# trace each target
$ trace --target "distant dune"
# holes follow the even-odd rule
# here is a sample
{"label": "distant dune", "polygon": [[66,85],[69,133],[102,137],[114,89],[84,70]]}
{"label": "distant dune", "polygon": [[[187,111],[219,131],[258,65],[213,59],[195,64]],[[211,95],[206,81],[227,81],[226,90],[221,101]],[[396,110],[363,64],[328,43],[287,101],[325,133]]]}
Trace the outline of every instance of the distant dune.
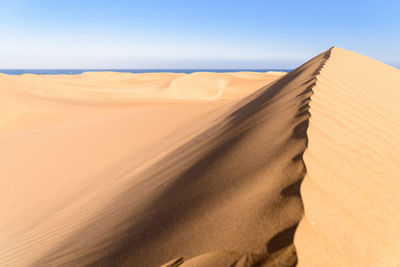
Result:
{"label": "distant dune", "polygon": [[334,47],[324,52],[289,73],[158,73],[138,74],[103,72],[90,72],[77,75],[0,75],[0,215],[0,266],[296,266],[398,266],[400,260],[400,70],[346,50]]}

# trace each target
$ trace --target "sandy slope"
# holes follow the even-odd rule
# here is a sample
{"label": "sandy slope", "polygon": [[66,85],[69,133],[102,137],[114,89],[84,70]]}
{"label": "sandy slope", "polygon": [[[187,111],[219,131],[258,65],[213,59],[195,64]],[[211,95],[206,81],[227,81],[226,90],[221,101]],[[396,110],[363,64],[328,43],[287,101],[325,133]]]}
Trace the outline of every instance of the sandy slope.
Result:
{"label": "sandy slope", "polygon": [[301,187],[301,192],[305,208],[305,216],[298,229],[295,242],[299,256],[299,266],[400,266],[400,70],[352,52],[338,48],[333,48],[330,57],[318,76],[311,103],[311,117],[308,131],[309,145],[304,157],[308,173]]}
{"label": "sandy slope", "polygon": [[[280,75],[274,74],[244,73],[228,74],[138,74],[87,73],[80,75],[66,75],[48,76],[30,75],[14,76],[0,75],[0,107],[2,114],[0,121],[0,167],[1,171],[0,190],[0,266],[17,266],[26,265],[42,258],[51,265],[49,254],[75,235],[86,226],[97,221],[102,225],[81,239],[74,245],[94,246],[100,243],[104,245],[107,240],[113,241],[113,235],[102,236],[103,231],[109,231],[108,220],[113,228],[124,221],[124,206],[113,209],[119,216],[112,220],[100,217],[108,216],[108,209],[129,187],[133,187],[129,201],[136,203],[129,208],[142,208],[138,216],[152,209],[147,202],[158,195],[167,179],[163,177],[149,181],[150,185],[143,184],[143,172],[160,160],[168,161],[168,155],[200,132],[210,127],[225,108],[263,85],[274,80]],[[205,93],[201,91],[200,80],[209,86]],[[128,225],[118,229],[121,235]],[[77,255],[67,255],[66,259],[74,259]],[[135,210],[125,216],[136,216]],[[149,190],[143,191],[142,186],[148,186]],[[88,252],[80,246],[84,255]],[[180,165],[181,171],[188,166]],[[66,260],[61,257],[58,264]],[[216,89],[212,91],[213,82]]]}
{"label": "sandy slope", "polygon": [[141,74],[89,73],[71,76],[0,75],[0,108],[3,115],[0,120],[0,191],[0,266],[156,266],[164,263],[168,266],[293,266],[298,262],[300,266],[396,266],[400,261],[399,225],[400,157],[400,81],[399,70],[343,49],[331,48],[284,76],[248,73],[224,74],[207,73],[183,74]]}

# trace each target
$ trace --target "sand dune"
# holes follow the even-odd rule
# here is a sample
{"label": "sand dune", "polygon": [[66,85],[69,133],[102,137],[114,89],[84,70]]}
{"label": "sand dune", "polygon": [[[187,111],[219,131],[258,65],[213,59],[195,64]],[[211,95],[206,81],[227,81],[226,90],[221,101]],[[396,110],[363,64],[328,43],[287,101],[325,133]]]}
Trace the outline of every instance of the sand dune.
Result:
{"label": "sand dune", "polygon": [[[82,75],[41,76],[37,75],[8,76],[1,75],[0,105],[3,113],[1,122],[0,151],[2,176],[0,190],[0,226],[1,235],[0,265],[16,266],[27,265],[47,256],[86,226],[98,220],[99,216],[108,215],[108,207],[116,202],[129,187],[139,186],[129,201],[136,202],[131,208],[141,208],[139,215],[153,208],[142,202],[149,202],[157,195],[167,178],[148,180],[150,185],[143,184],[145,170],[153,170],[154,164],[162,159],[168,160],[169,154],[212,125],[217,117],[230,105],[237,101],[234,97],[225,101],[221,99],[191,99],[186,96],[171,95],[168,99],[147,92],[119,93],[110,92],[113,82],[117,92],[125,83],[127,90],[135,91],[138,83],[153,89],[154,82],[167,79],[169,83],[159,90],[169,91],[168,86],[174,78],[187,76],[183,74],[139,74],[87,73]],[[268,83],[280,76],[273,74],[239,74],[214,75],[209,79],[217,84],[219,76],[237,86],[246,85],[243,94],[247,96],[249,90],[255,90],[263,83]],[[99,223],[103,225],[78,244],[98,249],[97,245],[115,238],[111,235],[101,237],[104,231],[124,222],[125,207],[121,206],[110,211],[119,213],[120,218],[107,225],[108,219]],[[192,83],[181,82],[177,88],[186,86],[186,91],[196,91]],[[121,225],[119,234],[124,234],[124,229]],[[136,216],[132,210],[127,216]],[[148,190],[142,190],[142,186],[149,186]],[[66,257],[75,259],[78,254]],[[50,262],[41,265],[54,265]],[[60,258],[59,265],[65,260]],[[182,170],[187,166],[181,165]]]}
{"label": "sand dune", "polygon": [[400,263],[399,193],[400,127],[400,81],[399,70],[343,49],[331,48],[286,75],[279,73],[236,73],[150,74],[86,73],[79,75],[0,75],[0,171],[0,266],[210,266],[294,266],[298,262],[300,266],[395,266]]}

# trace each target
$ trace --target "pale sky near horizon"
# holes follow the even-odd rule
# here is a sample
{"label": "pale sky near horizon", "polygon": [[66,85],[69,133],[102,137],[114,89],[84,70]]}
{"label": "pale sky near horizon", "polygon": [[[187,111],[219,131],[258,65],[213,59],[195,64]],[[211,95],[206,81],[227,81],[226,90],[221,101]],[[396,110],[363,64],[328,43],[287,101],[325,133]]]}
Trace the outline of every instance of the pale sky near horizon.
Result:
{"label": "pale sky near horizon", "polygon": [[144,1],[112,0],[81,1],[75,0],[0,0],[0,68],[203,68],[293,68],[333,45],[351,50],[400,68],[400,1],[394,0],[353,0],[321,1],[312,0],[292,1],[266,0],[203,0],[199,1],[189,0],[148,0]]}

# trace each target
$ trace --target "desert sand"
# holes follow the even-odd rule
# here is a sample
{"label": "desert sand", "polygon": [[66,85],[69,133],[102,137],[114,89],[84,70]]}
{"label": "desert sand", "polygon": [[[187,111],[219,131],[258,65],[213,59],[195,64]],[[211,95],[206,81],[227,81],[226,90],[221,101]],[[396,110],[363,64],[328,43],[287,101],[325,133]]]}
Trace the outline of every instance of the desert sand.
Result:
{"label": "desert sand", "polygon": [[93,72],[76,75],[0,75],[0,266],[295,266],[395,266],[400,264],[400,86],[400,70],[352,52],[334,47],[322,53],[289,73],[158,73],[136,74],[105,72]]}
{"label": "desert sand", "polygon": [[299,259],[299,266],[400,266],[400,80],[400,70],[363,56],[340,48],[335,48],[330,51],[330,56],[317,78],[310,106],[311,117],[308,132],[309,145],[303,157],[307,168],[307,175],[301,187],[301,194],[305,209],[305,216],[296,232],[295,243]]}

